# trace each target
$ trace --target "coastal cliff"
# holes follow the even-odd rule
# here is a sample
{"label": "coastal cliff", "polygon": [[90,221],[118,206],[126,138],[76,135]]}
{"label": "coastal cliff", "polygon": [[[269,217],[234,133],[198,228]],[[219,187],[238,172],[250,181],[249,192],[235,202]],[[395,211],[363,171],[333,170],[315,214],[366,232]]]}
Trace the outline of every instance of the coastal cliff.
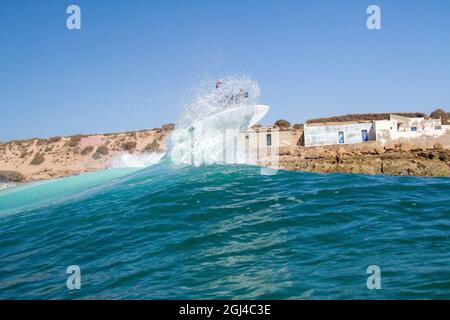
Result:
{"label": "coastal cliff", "polygon": [[173,129],[174,125],[165,125],[161,128],[131,132],[103,134],[65,136],[60,136],[44,139],[15,140],[0,145],[0,181],[19,182],[24,182],[40,180],[76,175],[81,173],[99,170],[109,167],[113,159],[124,152],[133,153],[165,152],[165,139]]}

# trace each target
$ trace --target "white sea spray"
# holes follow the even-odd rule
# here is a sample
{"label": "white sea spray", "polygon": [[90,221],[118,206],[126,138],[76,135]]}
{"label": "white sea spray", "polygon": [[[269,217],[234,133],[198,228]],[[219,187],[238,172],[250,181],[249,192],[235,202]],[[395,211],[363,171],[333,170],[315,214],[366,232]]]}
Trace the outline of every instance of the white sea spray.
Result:
{"label": "white sea spray", "polygon": [[156,164],[160,162],[160,160],[164,157],[165,153],[150,153],[136,154],[132,154],[125,152],[113,159],[109,167],[112,168],[143,168],[151,166]]}

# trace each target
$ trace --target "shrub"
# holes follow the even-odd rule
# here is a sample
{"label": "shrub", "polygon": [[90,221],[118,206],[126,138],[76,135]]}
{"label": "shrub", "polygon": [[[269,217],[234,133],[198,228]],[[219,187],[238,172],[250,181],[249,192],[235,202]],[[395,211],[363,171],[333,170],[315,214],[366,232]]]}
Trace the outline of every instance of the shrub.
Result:
{"label": "shrub", "polygon": [[137,145],[137,143],[135,142],[130,141],[128,142],[124,142],[126,143],[122,144],[122,149],[127,151],[131,151],[135,149]]}
{"label": "shrub", "polygon": [[92,156],[93,159],[96,160],[100,159],[101,157],[101,155],[97,153],[94,153]]}
{"label": "shrub", "polygon": [[430,116],[430,117],[434,119],[439,119],[440,117],[442,124],[444,124],[444,125],[449,123],[450,118],[449,114],[444,111],[445,110],[439,109],[437,109],[431,113]]}
{"label": "shrub", "polygon": [[48,140],[44,139],[38,139],[36,143],[36,146],[41,146],[47,144]]}
{"label": "shrub", "polygon": [[109,151],[108,147],[104,146],[99,146],[96,151],[92,156],[93,159],[96,160],[100,159],[102,155],[106,155],[110,152]]}
{"label": "shrub", "polygon": [[30,163],[30,165],[35,165],[37,166],[41,164],[45,161],[45,157],[41,154],[40,153],[36,153],[34,157]]}
{"label": "shrub", "polygon": [[73,148],[78,146],[79,142],[70,140],[68,141],[66,141],[64,145],[66,147],[68,147]]}
{"label": "shrub", "polygon": [[82,155],[87,155],[91,153],[94,149],[94,147],[92,146],[86,146],[86,147],[82,149],[81,154]]}
{"label": "shrub", "polygon": [[281,128],[287,128],[291,127],[290,121],[289,123],[287,120],[281,119],[279,120],[277,120],[274,125]]}
{"label": "shrub", "polygon": [[83,139],[84,135],[80,134],[77,135],[75,135],[70,137],[70,141],[76,142],[79,143],[82,137]]}
{"label": "shrub", "polygon": [[107,147],[103,145],[104,146],[99,146],[96,151],[97,154],[104,155],[106,155],[110,152],[109,151],[108,147]]}
{"label": "shrub", "polygon": [[143,151],[146,152],[155,152],[159,150],[159,145],[156,139],[154,141],[146,145]]}
{"label": "shrub", "polygon": [[396,112],[392,113],[378,113],[356,114],[350,114],[339,116],[322,118],[310,119],[305,122],[309,124],[312,123],[341,122],[360,121],[366,121],[385,120],[389,120],[391,114],[398,115],[411,118],[423,117],[427,116],[423,113],[419,112],[405,112],[401,113]]}
{"label": "shrub", "polygon": [[49,142],[54,143],[59,141],[63,138],[60,136],[54,136],[56,137],[51,137],[47,140],[49,140]]}
{"label": "shrub", "polygon": [[79,134],[77,135],[71,136],[69,141],[67,141],[64,145],[64,146],[72,148],[77,147],[79,144],[82,137],[83,139],[84,135]]}
{"label": "shrub", "polygon": [[175,125],[170,123],[168,124],[166,124],[162,126],[162,129],[165,131],[171,131],[175,129]]}
{"label": "shrub", "polygon": [[304,129],[304,125],[302,124],[295,124],[294,123],[293,128],[297,130],[302,130]]}

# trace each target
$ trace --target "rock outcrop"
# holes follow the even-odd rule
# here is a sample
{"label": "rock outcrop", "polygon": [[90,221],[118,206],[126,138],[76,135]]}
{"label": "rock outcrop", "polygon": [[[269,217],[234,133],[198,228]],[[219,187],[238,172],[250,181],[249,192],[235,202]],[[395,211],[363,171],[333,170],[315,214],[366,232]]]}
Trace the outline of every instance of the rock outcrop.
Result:
{"label": "rock outcrop", "polygon": [[440,145],[435,145],[433,148],[427,149],[416,147],[408,143],[399,143],[396,145],[391,144],[384,146],[367,144],[363,145],[340,147],[335,146],[312,148],[301,148],[292,156],[281,156],[279,162],[280,168],[288,170],[324,173],[346,173],[369,174],[381,174],[395,176],[450,176],[450,149],[445,149]]}
{"label": "rock outcrop", "polygon": [[21,182],[25,180],[25,177],[20,173],[16,171],[8,171],[0,170],[0,182]]}

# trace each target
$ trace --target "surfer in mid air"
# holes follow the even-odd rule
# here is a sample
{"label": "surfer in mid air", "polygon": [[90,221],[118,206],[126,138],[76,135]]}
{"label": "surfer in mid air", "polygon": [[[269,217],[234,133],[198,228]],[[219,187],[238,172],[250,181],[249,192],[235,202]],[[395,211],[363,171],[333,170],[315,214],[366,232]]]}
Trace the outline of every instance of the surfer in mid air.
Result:
{"label": "surfer in mid air", "polygon": [[[249,95],[247,91],[245,91],[241,88],[240,88],[238,93],[226,94],[220,102],[226,105],[241,104],[243,104],[246,99],[248,99]],[[217,80],[215,86],[216,90],[220,88],[222,84],[222,80]]]}

